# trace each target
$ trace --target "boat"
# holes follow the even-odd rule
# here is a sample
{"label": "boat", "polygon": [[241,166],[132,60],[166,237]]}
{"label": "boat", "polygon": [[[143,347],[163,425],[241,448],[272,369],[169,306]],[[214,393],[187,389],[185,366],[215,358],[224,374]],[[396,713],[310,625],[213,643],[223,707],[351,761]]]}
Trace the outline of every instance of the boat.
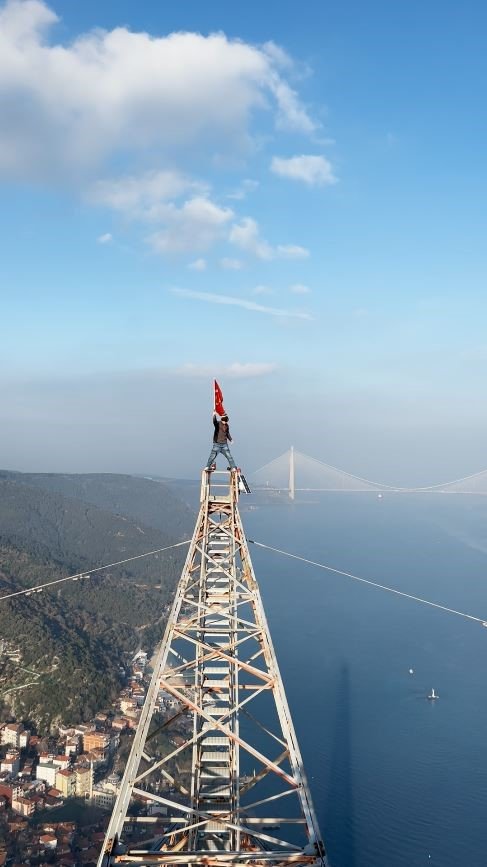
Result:
{"label": "boat", "polygon": [[435,693],[435,691],[433,687],[431,693],[427,696],[428,700],[435,700],[439,698],[439,695]]}

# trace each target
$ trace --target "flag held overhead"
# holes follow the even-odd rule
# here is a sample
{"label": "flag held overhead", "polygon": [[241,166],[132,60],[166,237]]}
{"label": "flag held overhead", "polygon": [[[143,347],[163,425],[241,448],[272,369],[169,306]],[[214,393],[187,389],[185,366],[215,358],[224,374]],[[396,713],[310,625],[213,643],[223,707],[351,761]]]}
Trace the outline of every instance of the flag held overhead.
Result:
{"label": "flag held overhead", "polygon": [[225,415],[225,412],[223,402],[223,395],[220,387],[217,381],[214,379],[214,410],[217,414],[221,416]]}

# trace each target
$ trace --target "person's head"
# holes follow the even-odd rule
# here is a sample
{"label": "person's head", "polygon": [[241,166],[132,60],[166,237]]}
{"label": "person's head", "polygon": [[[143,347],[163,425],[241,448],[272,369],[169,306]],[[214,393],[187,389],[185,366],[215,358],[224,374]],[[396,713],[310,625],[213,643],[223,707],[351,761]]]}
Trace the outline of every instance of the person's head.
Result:
{"label": "person's head", "polygon": [[228,415],[224,414],[226,415],[221,416],[221,420],[226,423],[228,423]]}

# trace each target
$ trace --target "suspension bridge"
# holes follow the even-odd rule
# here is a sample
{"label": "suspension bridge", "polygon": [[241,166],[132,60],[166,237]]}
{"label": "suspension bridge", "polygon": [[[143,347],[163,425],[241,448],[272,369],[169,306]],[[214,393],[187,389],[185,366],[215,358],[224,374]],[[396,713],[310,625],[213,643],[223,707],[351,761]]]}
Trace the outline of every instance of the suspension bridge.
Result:
{"label": "suspension bridge", "polygon": [[293,500],[297,491],[306,492],[375,492],[464,494],[487,494],[487,470],[456,480],[430,486],[414,487],[393,486],[363,478],[341,470],[300,452],[292,447],[254,472],[250,477],[254,490],[264,490],[285,492]]}

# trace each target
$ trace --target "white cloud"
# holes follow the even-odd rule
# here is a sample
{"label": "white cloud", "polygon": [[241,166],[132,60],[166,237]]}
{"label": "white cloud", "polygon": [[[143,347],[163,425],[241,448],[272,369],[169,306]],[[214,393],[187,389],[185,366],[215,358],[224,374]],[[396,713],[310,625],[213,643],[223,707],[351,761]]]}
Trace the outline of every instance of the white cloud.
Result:
{"label": "white cloud", "polygon": [[258,224],[255,220],[249,217],[244,217],[239,224],[234,224],[230,231],[229,238],[230,242],[234,244],[246,252],[263,260],[272,260],[278,258],[305,258],[309,255],[309,251],[302,247],[295,245],[280,245],[273,247],[265,240],[260,237]]}
{"label": "white cloud", "polygon": [[302,181],[311,186],[328,185],[336,183],[337,179],[334,174],[331,163],[324,156],[310,155],[301,155],[288,158],[273,157],[270,168],[274,174],[294,180]]}
{"label": "white cloud", "polygon": [[278,106],[277,127],[281,129],[300,132],[310,134],[316,130],[317,126],[300,102],[298,95],[279,75],[273,73],[269,84],[270,88],[274,95]]}
{"label": "white cloud", "polygon": [[207,198],[203,197],[195,197],[183,203],[182,207],[177,207],[173,204],[167,205],[164,219],[165,227],[152,235],[147,239],[155,251],[162,253],[180,253],[192,251],[202,251],[207,249],[220,238],[224,236],[227,224],[234,216],[232,209],[220,207]]}
{"label": "white cloud", "polygon": [[244,179],[238,188],[232,192],[227,194],[228,199],[238,200],[242,200],[246,198],[247,194],[256,190],[259,186],[259,182],[251,179]]}
{"label": "white cloud", "polygon": [[277,364],[264,362],[234,362],[229,365],[223,367],[220,363],[210,364],[203,364],[188,363],[182,366],[177,372],[182,376],[210,379],[216,376],[237,379],[254,378],[269,375],[277,370]]}
{"label": "white cloud", "polygon": [[100,244],[107,244],[113,241],[113,237],[111,233],[106,233],[101,235],[97,238],[97,242]]}
{"label": "white cloud", "polygon": [[208,190],[206,185],[192,180],[177,170],[150,171],[137,175],[129,175],[107,180],[101,180],[92,185],[85,196],[91,203],[118,211],[133,218],[148,220],[156,220],[165,215],[168,201],[181,196],[189,191],[205,194]]}
{"label": "white cloud", "polygon": [[220,259],[220,266],[225,270],[235,270],[235,271],[243,269],[243,263],[241,260],[233,258],[223,257],[225,258]]}
{"label": "white cloud", "polygon": [[260,238],[258,225],[256,221],[249,217],[242,219],[241,224],[236,224],[232,227],[229,237],[230,242],[239,247],[246,252],[254,255],[261,259],[273,259],[273,252],[271,246],[265,241]]}
{"label": "white cloud", "polygon": [[279,258],[292,259],[303,259],[309,257],[309,250],[301,246],[297,245],[278,245],[275,252],[275,256]]}
{"label": "white cloud", "polygon": [[206,270],[207,264],[206,260],[203,258],[199,258],[194,261],[188,264],[188,268],[195,271],[201,272]]}
{"label": "white cloud", "polygon": [[301,295],[310,293],[310,288],[304,284],[296,283],[297,284],[292,284],[289,288],[290,291],[295,294]]}
{"label": "white cloud", "polygon": [[234,306],[251,311],[261,313],[279,318],[310,320],[313,318],[309,313],[286,309],[269,307],[258,304],[255,302],[231,296],[219,295],[212,293],[200,292],[177,288],[173,288],[170,292],[181,297],[196,300],[212,304]]}
{"label": "white cloud", "polygon": [[68,43],[55,42],[51,35],[59,16],[42,0],[9,0],[0,8],[0,171],[10,177],[62,177],[67,174],[92,172],[113,155],[139,152],[174,158],[198,148],[199,156],[216,152],[244,156],[252,142],[255,115],[273,115],[277,127],[308,133],[317,127],[285,77],[292,63],[276,45],[257,46],[217,33],[206,36],[197,33],[179,32],[160,37],[119,27],[109,31],[98,28],[80,35]]}

